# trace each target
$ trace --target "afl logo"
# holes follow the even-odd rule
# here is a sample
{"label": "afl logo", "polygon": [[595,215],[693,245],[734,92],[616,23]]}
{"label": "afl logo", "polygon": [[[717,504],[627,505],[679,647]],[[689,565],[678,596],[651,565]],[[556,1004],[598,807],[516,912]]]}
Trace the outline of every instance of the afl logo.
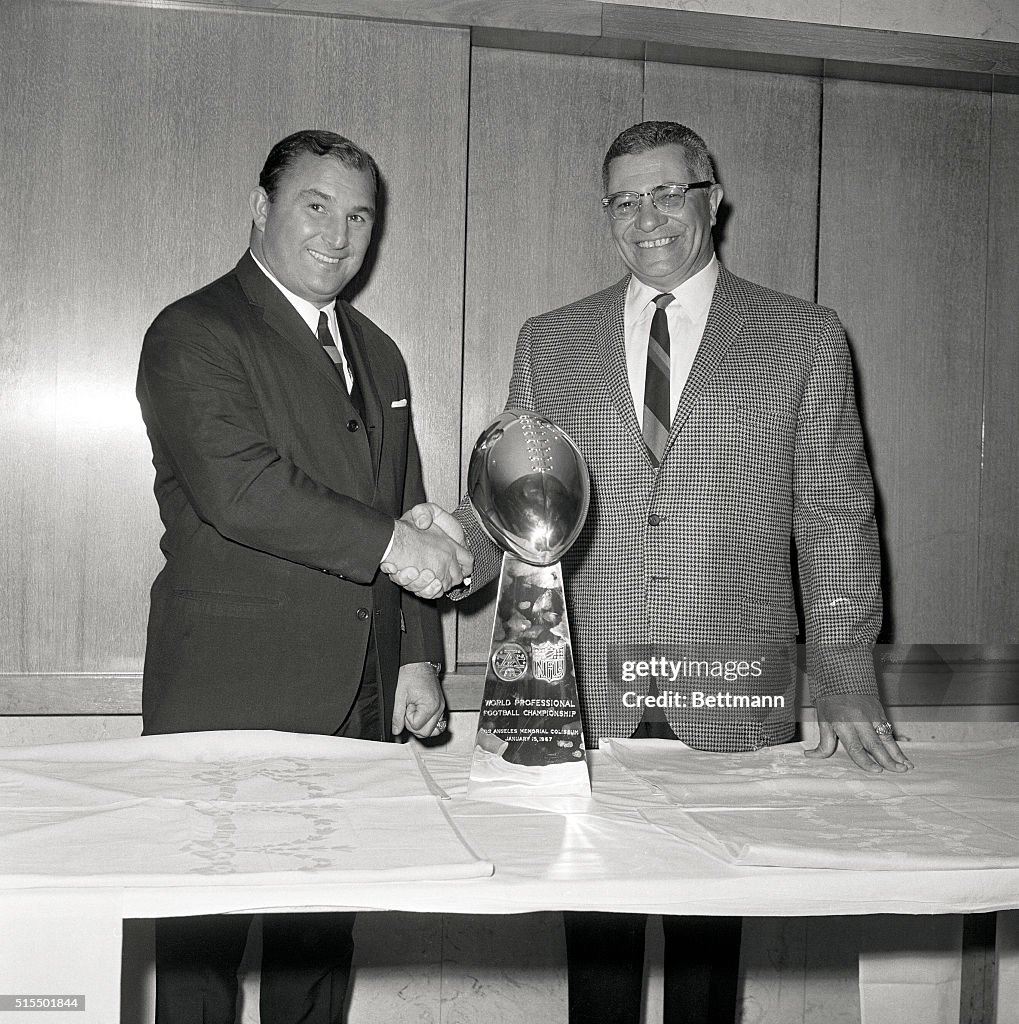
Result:
{"label": "afl logo", "polygon": [[520,644],[508,642],[498,646],[492,654],[491,663],[495,675],[504,682],[514,682],[526,674],[528,667],[528,656],[526,651]]}

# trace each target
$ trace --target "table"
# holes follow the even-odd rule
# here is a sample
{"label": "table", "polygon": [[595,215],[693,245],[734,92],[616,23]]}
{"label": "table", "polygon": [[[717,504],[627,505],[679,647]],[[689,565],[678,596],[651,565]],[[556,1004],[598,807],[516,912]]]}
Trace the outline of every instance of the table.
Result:
{"label": "table", "polygon": [[[86,995],[86,1009],[69,1020],[107,1024],[118,1019],[121,920],[130,917],[339,908],[504,914],[565,909],[735,915],[934,914],[1012,910],[1019,907],[1019,742],[910,746],[918,770],[907,777],[864,777],[845,761],[807,762],[797,744],[744,755],[707,754],[656,741],[608,742],[590,756],[594,798],[549,808],[537,800],[498,804],[465,799],[467,758],[394,745],[276,733],[201,733],[0,750],[0,906],[7,924],[0,936],[0,974],[5,992]],[[930,998],[934,1022],[959,988],[950,948],[928,947],[923,992],[917,991],[892,949],[861,961],[861,1005],[868,1021],[893,1018],[890,1008],[908,1003],[916,1020],[917,998]],[[3,1014],[0,1024],[14,1024],[21,1014]],[[848,831],[854,845],[835,839]],[[1001,984],[1015,986],[1008,970]]]}

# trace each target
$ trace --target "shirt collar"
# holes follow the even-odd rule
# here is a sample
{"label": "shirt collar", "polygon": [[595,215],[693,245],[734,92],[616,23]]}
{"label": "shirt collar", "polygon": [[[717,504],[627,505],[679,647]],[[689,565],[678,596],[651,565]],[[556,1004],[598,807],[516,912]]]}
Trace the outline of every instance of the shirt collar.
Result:
{"label": "shirt collar", "polygon": [[308,325],[313,333],[317,333],[320,312],[324,312],[332,319],[332,312],[335,306],[335,299],[322,309],[286,288],[276,277],[259,259],[252,250],[249,250],[257,266],[284,296]]}
{"label": "shirt collar", "polygon": [[[683,308],[691,319],[696,320],[706,315],[711,302],[717,281],[719,264],[714,253],[707,265],[672,291],[678,304]],[[642,315],[657,296],[663,292],[642,282],[635,276],[631,274],[627,292],[626,303],[636,317]]]}

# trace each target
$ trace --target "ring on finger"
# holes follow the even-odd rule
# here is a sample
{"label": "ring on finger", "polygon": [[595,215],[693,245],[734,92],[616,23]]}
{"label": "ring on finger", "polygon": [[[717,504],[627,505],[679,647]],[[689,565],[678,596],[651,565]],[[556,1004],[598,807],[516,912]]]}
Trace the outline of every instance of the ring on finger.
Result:
{"label": "ring on finger", "polygon": [[891,737],[894,733],[894,729],[891,723],[887,720],[883,720],[873,724],[874,730],[877,735],[883,737]]}

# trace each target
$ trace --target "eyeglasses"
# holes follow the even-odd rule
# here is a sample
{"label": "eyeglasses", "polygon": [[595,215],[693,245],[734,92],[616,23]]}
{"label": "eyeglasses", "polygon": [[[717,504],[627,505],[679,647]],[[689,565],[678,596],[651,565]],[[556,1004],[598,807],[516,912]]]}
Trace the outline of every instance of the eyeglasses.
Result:
{"label": "eyeglasses", "polygon": [[641,193],[629,191],[617,192],[602,198],[602,205],[614,220],[628,220],[634,218],[639,212],[641,201],[644,196],[650,197],[652,205],[661,212],[668,215],[678,214],[685,205],[687,192],[692,189],[710,188],[714,183],[710,181],[700,181],[692,183],[662,183],[648,192]]}

